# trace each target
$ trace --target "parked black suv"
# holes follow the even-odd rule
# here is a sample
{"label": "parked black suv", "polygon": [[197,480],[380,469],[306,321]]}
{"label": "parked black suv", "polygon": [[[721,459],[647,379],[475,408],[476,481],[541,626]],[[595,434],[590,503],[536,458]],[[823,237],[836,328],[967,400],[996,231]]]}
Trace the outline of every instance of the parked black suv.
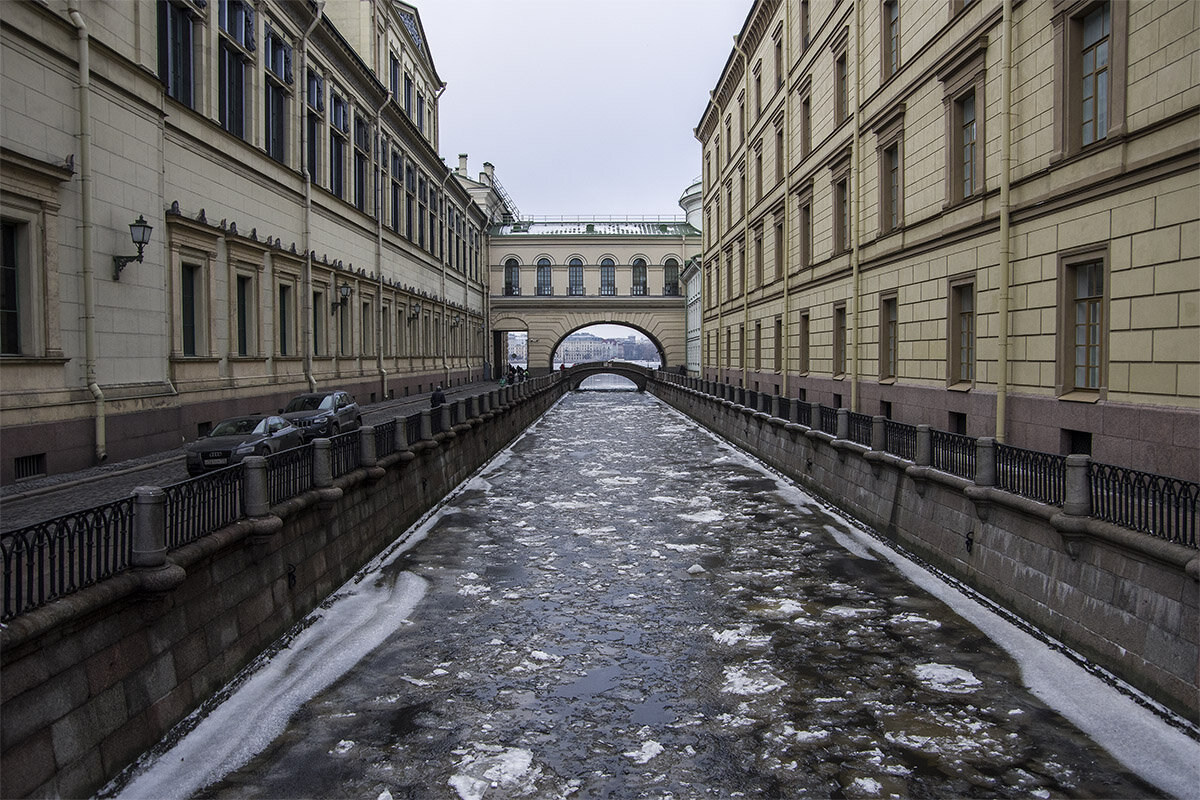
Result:
{"label": "parked black suv", "polygon": [[308,393],[295,396],[279,413],[302,431],[305,441],[320,437],[329,437],[345,431],[357,429],[361,424],[361,414],[359,406],[351,395],[344,391],[332,391],[321,393]]}

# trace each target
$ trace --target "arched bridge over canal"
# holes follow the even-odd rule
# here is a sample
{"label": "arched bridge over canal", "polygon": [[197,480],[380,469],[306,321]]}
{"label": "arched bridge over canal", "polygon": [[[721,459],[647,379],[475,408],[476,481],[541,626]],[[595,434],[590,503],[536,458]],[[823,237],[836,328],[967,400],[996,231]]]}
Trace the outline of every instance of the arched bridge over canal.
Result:
{"label": "arched bridge over canal", "polygon": [[571,390],[578,390],[582,381],[595,375],[608,374],[620,376],[633,382],[636,386],[638,392],[643,392],[654,374],[653,370],[633,363],[609,360],[611,361],[591,362],[578,364],[561,371],[568,382]]}

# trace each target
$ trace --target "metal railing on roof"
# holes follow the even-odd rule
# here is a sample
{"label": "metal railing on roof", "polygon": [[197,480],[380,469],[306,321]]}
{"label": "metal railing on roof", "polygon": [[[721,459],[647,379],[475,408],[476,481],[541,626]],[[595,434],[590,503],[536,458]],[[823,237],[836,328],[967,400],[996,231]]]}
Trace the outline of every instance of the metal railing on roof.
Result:
{"label": "metal railing on roof", "polygon": [[519,218],[518,222],[541,222],[554,223],[577,222],[628,222],[675,223],[686,222],[686,216],[682,215],[622,215],[618,216],[608,215],[527,215]]}

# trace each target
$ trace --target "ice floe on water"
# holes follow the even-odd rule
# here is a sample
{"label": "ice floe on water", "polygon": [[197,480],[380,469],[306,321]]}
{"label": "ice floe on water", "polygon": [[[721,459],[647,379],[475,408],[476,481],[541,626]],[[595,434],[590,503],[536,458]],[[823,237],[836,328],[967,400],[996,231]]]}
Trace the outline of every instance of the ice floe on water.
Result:
{"label": "ice floe on water", "polygon": [[914,673],[919,680],[926,685],[938,691],[959,694],[971,693],[981,686],[982,682],[969,671],[955,666],[933,663],[925,663],[914,666]]}

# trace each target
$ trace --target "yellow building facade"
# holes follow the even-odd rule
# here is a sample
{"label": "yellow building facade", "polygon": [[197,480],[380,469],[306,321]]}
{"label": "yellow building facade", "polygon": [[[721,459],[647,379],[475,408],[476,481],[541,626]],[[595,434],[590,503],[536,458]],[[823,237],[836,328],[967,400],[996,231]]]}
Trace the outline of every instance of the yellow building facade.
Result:
{"label": "yellow building facade", "polygon": [[753,5],[695,132],[702,146],[704,188],[702,374],[709,379],[1057,453],[1086,452],[1103,461],[1196,480],[1200,462],[1200,4],[1135,0],[932,0],[760,0]]}

